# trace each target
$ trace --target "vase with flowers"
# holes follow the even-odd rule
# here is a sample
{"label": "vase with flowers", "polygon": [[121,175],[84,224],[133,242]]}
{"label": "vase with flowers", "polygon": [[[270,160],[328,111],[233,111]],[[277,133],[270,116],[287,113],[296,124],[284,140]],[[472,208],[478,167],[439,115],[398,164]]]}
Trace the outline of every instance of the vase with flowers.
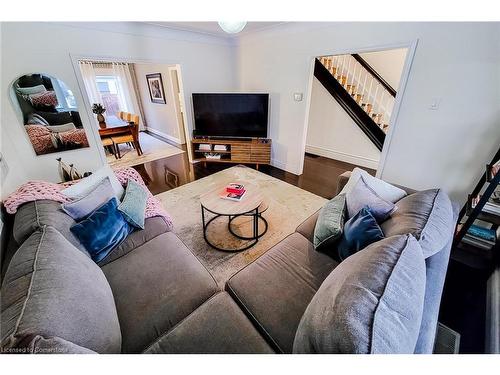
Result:
{"label": "vase with flowers", "polygon": [[99,103],[94,103],[92,107],[92,112],[97,115],[97,119],[101,128],[106,128],[106,124],[105,119],[103,113],[107,110]]}

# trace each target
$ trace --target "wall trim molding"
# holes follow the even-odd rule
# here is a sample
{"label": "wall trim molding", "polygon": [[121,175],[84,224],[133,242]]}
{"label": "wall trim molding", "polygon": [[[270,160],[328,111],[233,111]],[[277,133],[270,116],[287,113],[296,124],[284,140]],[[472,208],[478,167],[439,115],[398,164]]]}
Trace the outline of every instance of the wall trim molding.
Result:
{"label": "wall trim molding", "polygon": [[181,145],[181,143],[180,139],[177,138],[160,131],[152,128],[150,127],[145,127],[145,130],[152,133],[164,138],[170,141],[178,144]]}
{"label": "wall trim molding", "polygon": [[286,167],[286,163],[283,162],[274,158],[271,158],[271,165],[278,168],[294,174],[296,174],[295,173],[288,171]]}
{"label": "wall trim molding", "polygon": [[345,162],[363,167],[374,169],[376,170],[380,161],[378,160],[355,155],[348,153],[341,152],[316,146],[306,145],[305,151],[312,154],[321,156]]}

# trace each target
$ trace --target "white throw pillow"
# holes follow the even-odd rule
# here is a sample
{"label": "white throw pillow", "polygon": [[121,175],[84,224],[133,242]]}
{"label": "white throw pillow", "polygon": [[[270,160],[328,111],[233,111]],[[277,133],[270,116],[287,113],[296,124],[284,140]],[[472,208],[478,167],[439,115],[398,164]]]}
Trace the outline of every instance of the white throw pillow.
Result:
{"label": "white throw pillow", "polygon": [[25,95],[31,95],[45,92],[47,91],[44,85],[36,85],[38,86],[28,87],[23,87],[25,88],[18,87],[17,90],[20,94]]}
{"label": "white throw pillow", "polygon": [[57,133],[71,131],[76,130],[76,125],[75,127],[74,123],[70,122],[71,123],[68,123],[60,125],[52,125],[46,126],[49,131]]}
{"label": "white throw pillow", "polygon": [[81,181],[61,191],[65,195],[70,198],[74,199],[78,199],[85,196],[97,186],[103,180],[108,176],[116,196],[120,201],[123,196],[125,188],[121,185],[113,171],[109,165],[107,165],[102,167],[95,172],[91,175],[82,179]]}
{"label": "white throw pillow", "polygon": [[386,182],[382,180],[372,176],[364,170],[357,167],[351,172],[351,176],[346,184],[340,193],[340,194],[345,193],[345,194],[354,188],[354,187],[360,178],[362,176],[365,183],[378,195],[382,198],[393,203],[398,201],[407,195],[405,191]]}

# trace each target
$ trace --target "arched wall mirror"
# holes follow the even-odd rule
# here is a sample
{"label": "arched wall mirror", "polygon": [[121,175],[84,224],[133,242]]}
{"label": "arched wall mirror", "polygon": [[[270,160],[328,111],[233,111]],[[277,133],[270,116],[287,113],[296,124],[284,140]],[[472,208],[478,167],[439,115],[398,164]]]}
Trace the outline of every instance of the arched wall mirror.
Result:
{"label": "arched wall mirror", "polygon": [[72,92],[63,81],[45,74],[35,73],[21,76],[12,83],[11,93],[22,114],[23,124],[36,155],[41,155],[89,147],[88,140],[80,118],[75,98]]}

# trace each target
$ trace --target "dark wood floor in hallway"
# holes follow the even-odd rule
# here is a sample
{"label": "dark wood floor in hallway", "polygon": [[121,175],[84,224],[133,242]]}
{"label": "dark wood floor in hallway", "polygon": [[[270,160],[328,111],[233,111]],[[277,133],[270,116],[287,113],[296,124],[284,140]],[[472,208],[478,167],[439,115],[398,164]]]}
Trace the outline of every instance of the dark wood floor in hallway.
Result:
{"label": "dark wood floor in hallway", "polygon": [[[133,167],[140,173],[153,194],[158,194],[176,187],[204,177],[233,166],[235,164],[212,163],[198,163],[191,165],[187,159],[187,153],[165,158]],[[272,166],[260,166],[259,171],[328,199],[335,195],[338,176],[344,172],[352,170],[356,165],[351,164],[315,155],[305,154],[303,174],[299,176]],[[370,174],[375,175],[375,170],[365,168]],[[255,168],[255,165],[248,164],[249,167]]]}

